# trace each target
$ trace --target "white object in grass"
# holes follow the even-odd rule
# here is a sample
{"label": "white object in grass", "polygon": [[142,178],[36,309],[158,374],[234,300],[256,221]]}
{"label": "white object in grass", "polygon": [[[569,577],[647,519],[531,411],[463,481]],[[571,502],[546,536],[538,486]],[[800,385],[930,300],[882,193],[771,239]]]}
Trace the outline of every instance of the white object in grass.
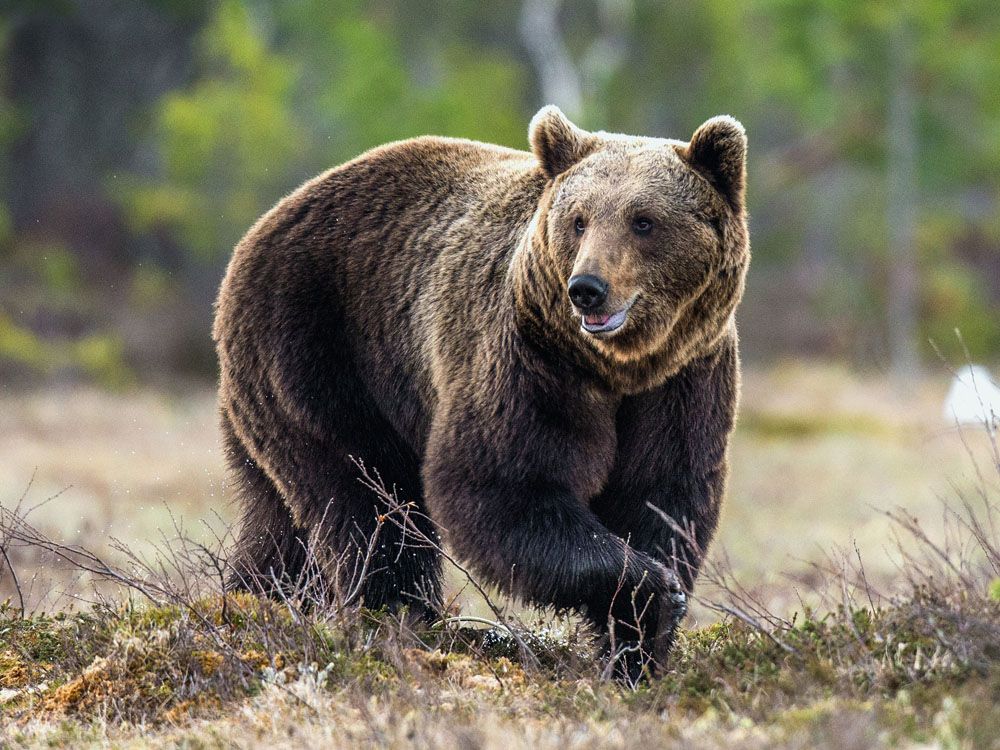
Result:
{"label": "white object in grass", "polygon": [[1000,425],[1000,390],[985,367],[978,365],[967,365],[957,372],[946,397],[943,410],[945,419],[953,423],[985,425],[994,430]]}

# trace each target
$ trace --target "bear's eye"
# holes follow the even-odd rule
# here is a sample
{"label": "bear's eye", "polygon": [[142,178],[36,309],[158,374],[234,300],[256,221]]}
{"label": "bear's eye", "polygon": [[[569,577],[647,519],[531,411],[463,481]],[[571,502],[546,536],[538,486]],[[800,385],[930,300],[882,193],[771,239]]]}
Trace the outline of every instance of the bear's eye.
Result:
{"label": "bear's eye", "polygon": [[584,221],[582,217],[576,217],[574,221],[574,228],[577,235],[582,235],[584,231],[586,226]]}
{"label": "bear's eye", "polygon": [[653,222],[648,218],[640,216],[632,220],[632,228],[635,233],[639,235],[646,235],[650,233],[653,227]]}

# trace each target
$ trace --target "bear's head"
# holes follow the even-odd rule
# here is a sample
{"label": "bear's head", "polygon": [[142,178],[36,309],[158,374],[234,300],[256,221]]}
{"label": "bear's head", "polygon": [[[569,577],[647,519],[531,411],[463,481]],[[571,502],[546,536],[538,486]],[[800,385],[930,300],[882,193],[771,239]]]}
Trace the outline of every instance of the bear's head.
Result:
{"label": "bear's head", "polygon": [[559,286],[559,298],[547,313],[562,320],[547,322],[571,331],[610,364],[656,363],[669,374],[716,342],[732,323],[733,312],[740,299],[750,254],[744,196],[747,141],[742,125],[726,116],[710,119],[697,129],[689,142],[588,132],[572,124],[556,106],[543,108],[533,119],[528,132],[532,149],[548,182],[531,236],[536,256],[542,258]]}

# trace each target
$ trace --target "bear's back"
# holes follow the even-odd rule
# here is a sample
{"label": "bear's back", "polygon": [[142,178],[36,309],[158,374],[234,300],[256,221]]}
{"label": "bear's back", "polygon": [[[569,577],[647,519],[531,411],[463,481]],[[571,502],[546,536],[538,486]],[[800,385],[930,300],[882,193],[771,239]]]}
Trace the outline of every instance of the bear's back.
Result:
{"label": "bear's back", "polygon": [[[288,351],[290,357],[336,344],[340,356],[351,358],[362,382],[382,407],[386,418],[410,441],[421,445],[435,398],[432,367],[444,357],[454,359],[473,346],[502,304],[503,278],[517,239],[531,218],[545,182],[531,153],[466,140],[423,136],[378,147],[305,183],[264,215],[237,246],[220,294],[215,332],[221,350],[229,346],[253,346]],[[327,329],[293,345],[290,327]],[[231,341],[242,332],[253,331],[256,341]]]}

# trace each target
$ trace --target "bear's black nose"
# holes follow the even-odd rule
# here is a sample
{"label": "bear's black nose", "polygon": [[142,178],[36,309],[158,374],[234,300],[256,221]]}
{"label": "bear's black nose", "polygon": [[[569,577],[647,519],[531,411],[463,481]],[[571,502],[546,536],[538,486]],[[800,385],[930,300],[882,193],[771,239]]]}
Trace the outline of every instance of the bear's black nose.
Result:
{"label": "bear's black nose", "polygon": [[571,300],[576,307],[583,311],[593,310],[601,306],[607,298],[608,288],[607,282],[594,275],[585,274],[571,277],[569,281],[568,292]]}

